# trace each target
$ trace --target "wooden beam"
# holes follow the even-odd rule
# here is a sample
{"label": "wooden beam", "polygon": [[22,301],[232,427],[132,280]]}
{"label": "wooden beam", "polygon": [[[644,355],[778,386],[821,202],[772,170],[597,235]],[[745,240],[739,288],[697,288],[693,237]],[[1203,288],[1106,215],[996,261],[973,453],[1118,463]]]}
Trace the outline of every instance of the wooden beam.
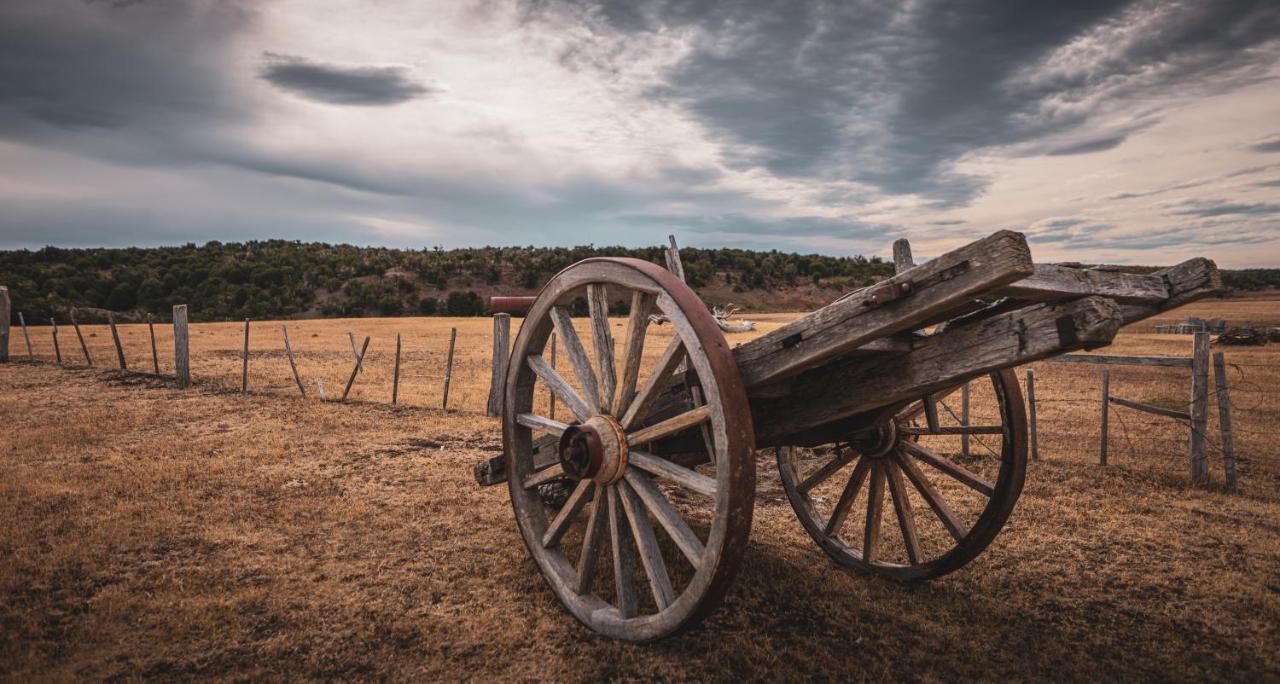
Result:
{"label": "wooden beam", "polygon": [[954,387],[964,381],[1000,369],[1020,365],[1063,352],[1110,343],[1119,328],[1119,308],[1113,301],[1099,297],[1089,297],[1073,301],[1044,303],[954,327],[922,340],[918,348],[887,364],[874,359],[856,358],[831,363],[784,383],[786,398],[759,397],[753,387],[749,389],[758,445],[801,444],[786,439],[869,411]]}
{"label": "wooden beam", "polygon": [[509,359],[510,339],[510,314],[500,313],[493,316],[494,327],[490,393],[486,406],[486,413],[491,416],[497,416],[501,414],[505,383]]}
{"label": "wooden beam", "polygon": [[1220,273],[1215,263],[1209,259],[1195,258],[1152,274],[1165,282],[1169,298],[1154,304],[1124,304],[1121,308],[1123,324],[1127,325],[1211,295],[1218,294],[1224,291]]}
{"label": "wooden beam", "polygon": [[916,328],[932,317],[960,306],[996,287],[1024,278],[1034,271],[1024,235],[1002,231],[915,267],[876,285],[850,293],[833,303],[736,348],[735,358],[748,388],[795,375],[842,355],[873,340]]}
{"label": "wooden beam", "polygon": [[1105,296],[1119,302],[1157,305],[1168,299],[1169,293],[1164,279],[1156,275],[1142,275],[1110,270],[1089,269],[1048,264],[1037,264],[1031,276],[995,290],[993,294],[1020,300],[1035,301],[1053,301],[1093,295]]}
{"label": "wooden beam", "polygon": [[1178,367],[1190,368],[1192,361],[1189,357],[1124,356],[1114,355],[1082,354],[1066,354],[1045,359],[1046,362],[1065,363],[1077,363],[1145,366]]}
{"label": "wooden beam", "polygon": [[909,269],[914,266],[912,251],[909,241],[904,237],[894,241],[892,248],[895,273],[901,273]]}

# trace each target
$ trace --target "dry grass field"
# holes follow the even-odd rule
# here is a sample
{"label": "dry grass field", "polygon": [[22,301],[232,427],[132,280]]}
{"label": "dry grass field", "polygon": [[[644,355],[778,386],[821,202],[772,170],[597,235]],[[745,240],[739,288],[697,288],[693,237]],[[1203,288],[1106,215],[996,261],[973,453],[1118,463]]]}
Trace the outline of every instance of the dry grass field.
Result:
{"label": "dry grass field", "polygon": [[[242,323],[192,325],[193,389],[180,391],[157,379],[117,373],[108,328],[83,325],[95,368],[55,367],[48,326],[29,329],[39,363],[27,363],[20,331],[14,330],[14,363],[0,365],[0,519],[0,675],[9,680],[134,678],[313,679],[855,679],[1280,680],[1280,402],[1280,345],[1228,349],[1243,494],[1221,491],[1221,455],[1211,447],[1212,487],[1187,486],[1187,428],[1172,421],[1116,408],[1110,466],[1097,466],[1099,367],[1036,363],[1042,461],[1030,463],[1023,497],[1000,538],[970,566],[930,585],[906,586],[838,571],[803,532],[779,486],[771,455],[762,453],[753,539],[738,580],[722,608],[696,631],[646,647],[610,642],[587,631],[561,609],[524,550],[503,487],[477,488],[470,466],[501,451],[499,422],[480,413],[488,390],[491,323],[486,319],[299,320],[288,324],[309,398],[299,400],[281,344],[280,322],[252,325],[249,396],[239,394]],[[1190,379],[1178,368],[1111,367],[1113,394],[1158,405],[1185,406]],[[1280,300],[1254,299],[1203,302],[1165,316],[1166,321],[1193,315],[1280,326]],[[1190,337],[1150,334],[1148,320],[1099,353],[1188,355]],[[330,397],[341,394],[354,362],[346,330],[373,337],[349,404],[317,401],[317,377]],[[131,369],[151,367],[146,325],[120,327]],[[438,409],[450,326],[459,328],[449,412]],[[402,334],[404,367],[398,407],[389,406],[395,334]],[[83,365],[74,330],[59,329],[64,361]],[[172,339],[168,326],[157,326],[162,372],[171,372]],[[790,316],[757,316],[765,331]],[[1214,407],[1210,443],[1218,444]]]}

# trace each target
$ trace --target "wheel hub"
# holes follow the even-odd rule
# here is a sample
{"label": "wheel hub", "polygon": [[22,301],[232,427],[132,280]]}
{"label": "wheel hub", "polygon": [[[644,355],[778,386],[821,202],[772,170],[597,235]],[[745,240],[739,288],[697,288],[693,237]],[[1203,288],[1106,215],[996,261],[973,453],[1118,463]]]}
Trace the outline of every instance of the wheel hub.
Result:
{"label": "wheel hub", "polygon": [[606,486],[616,484],[625,472],[629,453],[624,431],[619,423],[609,415],[596,414],[584,422],[571,425],[564,431],[559,442],[559,460],[565,474],[575,480],[591,480]]}
{"label": "wheel hub", "polygon": [[855,434],[850,439],[850,445],[864,456],[871,458],[883,457],[891,453],[897,445],[899,440],[899,432],[897,422],[894,418],[879,423],[872,427]]}

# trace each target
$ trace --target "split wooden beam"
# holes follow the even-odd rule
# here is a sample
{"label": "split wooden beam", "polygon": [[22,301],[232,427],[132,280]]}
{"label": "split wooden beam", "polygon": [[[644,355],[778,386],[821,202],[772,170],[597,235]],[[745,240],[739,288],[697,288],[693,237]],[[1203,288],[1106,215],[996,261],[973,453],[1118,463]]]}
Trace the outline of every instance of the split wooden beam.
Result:
{"label": "split wooden beam", "polygon": [[781,383],[748,385],[758,446],[819,444],[830,440],[831,433],[842,434],[842,420],[950,388],[979,376],[1065,352],[1109,344],[1120,327],[1119,305],[1103,297],[1088,297],[1072,301],[1043,303],[948,328],[944,331],[921,340],[913,351],[896,357],[891,364],[870,357],[842,359]]}
{"label": "split wooden beam", "polygon": [[1027,301],[1053,301],[1093,295],[1105,296],[1122,303],[1159,304],[1169,298],[1168,288],[1163,277],[1152,274],[1148,275],[1127,273],[1116,270],[1092,269],[1049,264],[1038,264],[1031,276],[995,290],[992,294]]}
{"label": "split wooden beam", "polygon": [[735,357],[746,385],[750,387],[796,375],[875,340],[921,327],[934,317],[955,309],[995,288],[1026,278],[1035,271],[1024,235],[1009,231],[1003,231],[906,270],[878,284],[852,292],[829,305],[735,349]]}
{"label": "split wooden beam", "polygon": [[1164,300],[1151,304],[1138,304],[1134,303],[1122,304],[1121,309],[1123,323],[1127,325],[1211,295],[1219,294],[1225,290],[1219,269],[1213,261],[1205,258],[1195,258],[1152,274],[1165,282],[1168,296]]}

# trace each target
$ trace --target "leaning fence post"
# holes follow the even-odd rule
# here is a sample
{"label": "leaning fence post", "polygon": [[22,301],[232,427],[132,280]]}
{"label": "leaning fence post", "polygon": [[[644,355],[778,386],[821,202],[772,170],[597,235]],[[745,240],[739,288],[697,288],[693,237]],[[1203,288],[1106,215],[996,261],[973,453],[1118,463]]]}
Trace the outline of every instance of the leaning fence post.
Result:
{"label": "leaning fence post", "polygon": [[456,336],[456,327],[452,327],[448,350],[444,380],[443,390],[442,409],[447,409],[448,398],[453,368],[453,364]]}
{"label": "leaning fence post", "polygon": [[302,397],[306,399],[306,392],[303,384],[300,378],[297,367],[295,358],[291,348],[287,329],[287,325],[282,325],[283,336],[286,353],[292,372],[296,384]]}
{"label": "leaning fence post", "polygon": [[155,334],[154,323],[154,316],[148,312],[147,317],[153,360],[154,373],[158,376],[160,373],[160,369],[158,361],[158,353]]}
{"label": "leaning fence post", "polygon": [[114,313],[108,311],[108,321],[117,353],[119,366],[120,370],[127,370],[127,364],[118,332],[114,317]]}
{"label": "leaning fence post", "polygon": [[357,372],[363,372],[361,354],[357,351],[355,335],[351,330],[347,332],[352,352],[356,362]]}
{"label": "leaning fence post", "polygon": [[242,393],[247,394],[248,381],[249,351],[250,319],[246,317],[244,323],[244,334],[242,360]]}
{"label": "leaning fence post", "polygon": [[[962,387],[961,392],[961,426],[968,429],[970,422],[970,386],[967,381]],[[970,455],[970,436],[966,429],[961,436],[961,454],[966,457]]]}
{"label": "leaning fence post", "polygon": [[7,286],[0,286],[0,362],[7,362],[9,359],[9,350],[10,328],[11,304],[9,292]]}
{"label": "leaning fence post", "polygon": [[393,385],[391,402],[393,406],[397,404],[398,398],[398,389],[400,374],[401,348],[401,335],[397,332],[396,339],[396,347],[393,377]]}
{"label": "leaning fence post", "polygon": [[62,359],[58,339],[58,331],[55,317],[51,318],[50,321],[52,328],[52,338],[55,354],[56,363],[62,366]]}
{"label": "leaning fence post", "polygon": [[23,314],[22,312],[18,312],[19,321],[24,339],[25,346],[27,351],[28,360],[34,361],[34,356]]}
{"label": "leaning fence post", "polygon": [[173,305],[173,317],[175,356],[175,374],[177,382],[179,388],[185,388],[191,384],[190,371],[189,348],[188,315],[187,304]]}
{"label": "leaning fence post", "polygon": [[76,314],[76,308],[72,307],[69,311],[69,316],[87,364],[90,368],[94,365],[80,328]]}
{"label": "leaning fence post", "polygon": [[1213,357],[1213,362],[1216,385],[1216,396],[1219,412],[1219,423],[1223,455],[1224,473],[1226,484],[1231,491],[1239,491],[1236,469],[1236,461],[1233,446],[1233,433],[1231,424],[1229,391],[1223,352],[1214,352]]}
{"label": "leaning fence post", "polygon": [[342,395],[341,401],[345,402],[353,385],[355,379],[361,368],[362,360],[366,352],[370,341],[370,337],[366,336],[359,352],[351,374]]}
{"label": "leaning fence post", "polygon": [[1102,376],[1101,411],[1100,449],[1100,465],[1107,466],[1108,434],[1109,408],[1110,399],[1109,390],[1109,369],[1102,369]]}
{"label": "leaning fence post", "polygon": [[1198,332],[1194,334],[1192,364],[1191,401],[1191,420],[1190,453],[1192,480],[1198,482],[1206,482],[1208,478],[1206,444],[1208,397],[1208,371],[1210,360],[1210,337],[1208,332]]}
{"label": "leaning fence post", "polygon": [[487,405],[487,414],[491,416],[501,415],[509,351],[510,314],[504,313],[498,313],[493,316],[494,325],[492,371],[490,392]]}
{"label": "leaning fence post", "polygon": [[1035,393],[1035,375],[1032,369],[1026,370],[1026,382],[1028,403],[1030,414],[1029,419],[1031,456],[1033,460],[1039,460],[1037,426],[1037,407]]}

